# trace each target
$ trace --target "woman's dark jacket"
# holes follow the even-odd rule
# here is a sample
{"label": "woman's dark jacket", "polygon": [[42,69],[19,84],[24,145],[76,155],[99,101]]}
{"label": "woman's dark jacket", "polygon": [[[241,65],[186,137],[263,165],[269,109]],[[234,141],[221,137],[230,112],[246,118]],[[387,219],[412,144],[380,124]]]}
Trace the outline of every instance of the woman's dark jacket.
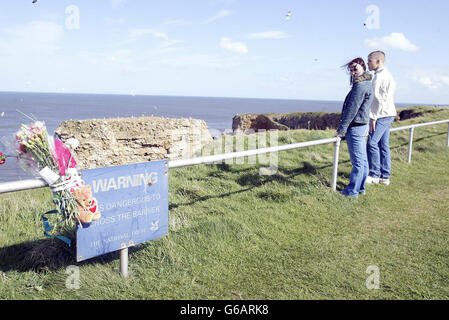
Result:
{"label": "woman's dark jacket", "polygon": [[346,97],[343,105],[342,112],[337,133],[342,136],[344,136],[349,126],[355,125],[368,124],[369,122],[369,114],[371,105],[374,97],[373,94],[372,82],[371,81],[372,77],[370,73],[366,72],[365,73],[356,79],[355,79],[351,90]]}

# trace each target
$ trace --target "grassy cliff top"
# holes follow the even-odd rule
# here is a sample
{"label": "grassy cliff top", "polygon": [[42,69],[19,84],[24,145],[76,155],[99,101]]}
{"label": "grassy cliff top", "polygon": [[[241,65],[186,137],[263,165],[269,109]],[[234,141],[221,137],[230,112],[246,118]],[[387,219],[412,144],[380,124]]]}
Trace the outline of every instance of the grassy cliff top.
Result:
{"label": "grassy cliff top", "polygon": [[[131,278],[123,281],[118,272],[118,253],[113,253],[78,264],[74,260],[73,249],[58,249],[58,242],[43,237],[41,214],[53,208],[51,192],[48,188],[0,195],[0,297],[6,299],[279,299],[447,299],[449,295],[447,280],[449,276],[449,183],[447,135],[447,124],[415,129],[412,163],[407,164],[408,130],[391,134],[392,173],[391,186],[373,185],[367,186],[367,195],[354,199],[346,198],[330,190],[333,153],[332,144],[280,152],[277,156],[277,171],[272,175],[262,175],[260,169],[268,164],[247,164],[225,163],[170,169],[169,178],[170,230],[168,236],[130,249],[129,265]],[[334,130],[291,130],[278,133],[279,144],[284,144],[332,137]],[[351,167],[346,144],[341,144],[337,189],[342,189],[348,182]],[[393,124],[397,126],[449,118],[449,109],[426,113],[421,117]],[[66,269],[70,264],[79,266],[81,284],[78,290],[68,290]],[[369,290],[366,285],[374,271],[378,270],[380,276],[379,289]]]}
{"label": "grassy cliff top", "polygon": [[[262,114],[272,119],[283,117],[299,117],[310,116],[317,117],[332,114],[339,114],[342,112],[338,111],[339,112],[301,112],[279,113],[264,113]],[[396,109],[398,113],[405,111],[412,111],[415,113],[419,113],[423,114],[437,112],[442,109],[444,110],[444,108],[432,106],[421,106],[411,106],[407,107],[397,108]],[[238,114],[239,116],[246,115],[259,115],[259,113],[249,113],[245,114]]]}

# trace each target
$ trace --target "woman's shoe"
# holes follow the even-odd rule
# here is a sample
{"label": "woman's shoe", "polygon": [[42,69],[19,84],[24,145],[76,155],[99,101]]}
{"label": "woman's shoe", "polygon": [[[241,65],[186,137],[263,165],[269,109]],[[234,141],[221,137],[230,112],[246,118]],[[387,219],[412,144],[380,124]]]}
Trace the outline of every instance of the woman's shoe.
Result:
{"label": "woman's shoe", "polygon": [[340,194],[344,196],[354,198],[358,198],[358,194],[354,195],[350,195],[344,192],[346,191],[343,190],[338,192],[340,193]]}

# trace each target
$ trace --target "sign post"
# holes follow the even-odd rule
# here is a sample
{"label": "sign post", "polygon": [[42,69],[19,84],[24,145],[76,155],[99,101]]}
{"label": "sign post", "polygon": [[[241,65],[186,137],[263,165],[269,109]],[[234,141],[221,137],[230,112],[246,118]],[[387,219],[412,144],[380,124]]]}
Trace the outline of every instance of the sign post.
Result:
{"label": "sign post", "polygon": [[128,276],[128,248],[125,248],[120,250],[120,272],[122,276],[122,277],[127,278]]}
{"label": "sign post", "polygon": [[88,259],[111,252],[120,250],[120,271],[123,277],[128,277],[128,248],[138,244],[165,236],[168,232],[168,164],[167,160],[162,160],[121,166],[82,170],[81,174],[86,186],[90,186],[92,197],[96,199],[101,218],[88,224],[78,225],[77,230],[77,262]]}

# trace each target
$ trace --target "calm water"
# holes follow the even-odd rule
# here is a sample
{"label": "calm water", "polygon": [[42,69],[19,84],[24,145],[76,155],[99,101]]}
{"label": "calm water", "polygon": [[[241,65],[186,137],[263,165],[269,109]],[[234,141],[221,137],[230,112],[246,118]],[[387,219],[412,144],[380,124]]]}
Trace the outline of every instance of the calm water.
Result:
{"label": "calm water", "polygon": [[[118,95],[39,93],[16,93],[0,92],[0,139],[5,136],[12,138],[22,123],[27,124],[31,121],[17,111],[17,109],[26,114],[45,122],[50,133],[57,128],[62,121],[72,119],[80,120],[84,119],[139,116],[143,115],[179,118],[193,118],[205,120],[213,136],[232,128],[232,118],[238,113],[258,113],[318,111],[333,112],[341,110],[342,102],[334,101],[264,99],[228,98],[202,97]],[[22,170],[12,158],[8,158],[6,164],[0,166],[0,182],[19,180],[32,178]],[[5,147],[0,141],[0,151],[6,153]],[[403,104],[407,106],[411,104]]]}

